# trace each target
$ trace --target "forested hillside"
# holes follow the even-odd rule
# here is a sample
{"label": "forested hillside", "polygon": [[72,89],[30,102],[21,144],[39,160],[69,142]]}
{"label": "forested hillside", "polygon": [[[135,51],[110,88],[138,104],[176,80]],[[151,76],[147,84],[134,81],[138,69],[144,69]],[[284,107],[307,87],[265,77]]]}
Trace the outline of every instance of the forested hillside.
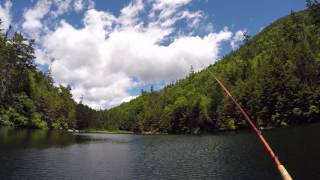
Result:
{"label": "forested hillside", "polygon": [[193,133],[213,132],[221,130],[232,130],[247,127],[246,123],[230,101],[223,93],[211,73],[218,77],[247,111],[258,126],[269,127],[315,122],[320,120],[320,5],[315,1],[307,1],[308,9],[299,13],[293,12],[287,16],[276,21],[264,29],[257,36],[250,38],[247,34],[242,47],[200,72],[191,72],[188,77],[167,86],[159,91],[142,92],[140,96],[129,102],[106,111],[96,111],[81,103],[77,104],[72,98],[69,87],[55,86],[49,73],[43,73],[36,68],[33,59],[33,41],[26,40],[19,32],[11,36],[4,32],[0,33],[0,125],[20,127],[62,129],[72,128],[85,129],[92,128],[114,130],[126,130],[138,132]]}
{"label": "forested hillside", "polygon": [[233,52],[201,72],[192,73],[186,78],[157,92],[148,92],[129,102],[107,111],[105,119],[101,121],[101,126],[105,128],[128,130],[139,132],[147,131],[156,132],[183,133],[213,132],[219,130],[230,130],[247,127],[246,124],[229,99],[222,93],[221,89],[210,73],[214,73],[231,91],[258,126],[282,126],[319,121],[320,115],[320,5],[313,1],[307,3],[308,9],[302,12],[293,12],[288,16],[280,19],[273,23],[253,38],[246,36],[244,43],[237,51]]}

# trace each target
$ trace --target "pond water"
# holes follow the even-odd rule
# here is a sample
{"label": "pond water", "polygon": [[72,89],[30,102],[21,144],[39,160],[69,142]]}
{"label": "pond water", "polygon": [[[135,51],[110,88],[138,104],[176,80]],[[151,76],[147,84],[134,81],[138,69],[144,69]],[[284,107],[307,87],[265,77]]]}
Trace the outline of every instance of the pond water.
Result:
{"label": "pond water", "polygon": [[[74,134],[58,131],[49,131],[1,128],[0,133],[0,179],[120,179],[218,179],[232,180],[267,179],[281,179],[271,159],[254,133],[248,130],[235,133],[224,133],[216,135],[128,135],[106,134]],[[320,179],[320,144],[318,140],[320,136],[320,123],[311,125],[274,130],[263,132],[271,145],[294,179]]]}

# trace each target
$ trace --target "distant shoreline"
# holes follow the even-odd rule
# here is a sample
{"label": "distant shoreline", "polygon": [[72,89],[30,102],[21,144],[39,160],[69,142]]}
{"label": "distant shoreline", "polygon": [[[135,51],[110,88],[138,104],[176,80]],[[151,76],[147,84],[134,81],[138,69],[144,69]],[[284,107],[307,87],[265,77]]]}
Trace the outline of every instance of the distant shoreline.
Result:
{"label": "distant shoreline", "polygon": [[[85,130],[73,130],[69,129],[68,132],[75,133],[91,133],[110,134],[123,134],[142,135],[200,135],[213,134],[217,134],[227,132],[235,132],[243,130],[250,130],[247,128],[238,128],[240,129],[230,130],[221,130],[214,132],[208,133],[210,132],[194,133],[171,133],[153,132],[148,131],[144,132],[139,132],[139,133],[131,131],[119,130],[114,131],[106,130],[89,130],[91,129]],[[272,130],[277,128],[275,127],[260,127],[259,129],[262,131],[267,131]]]}
{"label": "distant shoreline", "polygon": [[[236,133],[244,131],[249,131],[250,133],[251,129],[249,128],[238,128],[240,129],[230,130],[220,130],[215,132],[211,132],[193,133],[169,133],[153,132],[149,132],[151,131],[136,133],[138,132],[128,131],[118,130],[114,131],[106,130],[77,130],[79,134],[80,133],[92,133],[111,134],[122,134],[141,135],[214,135],[228,133]],[[298,125],[279,126],[275,127],[271,126],[263,127],[259,127],[259,130],[263,132],[271,131],[288,128],[294,128],[311,125],[316,124],[320,124],[316,122],[312,123],[305,123]]]}
{"label": "distant shoreline", "polygon": [[93,133],[110,134],[125,134],[142,135],[167,135],[171,133],[152,132],[148,132],[150,131],[145,132],[141,132],[139,133],[131,131],[119,130],[114,131],[106,130],[89,130],[91,129],[87,130],[73,130],[69,129],[68,132],[75,133]]}
{"label": "distant shoreline", "polygon": [[134,132],[130,131],[120,131],[122,130],[117,131],[103,130],[80,130],[79,133],[94,133],[109,134],[135,134]]}
{"label": "distant shoreline", "polygon": [[[240,129],[230,130],[220,130],[213,132],[190,133],[171,133],[153,132],[149,131],[136,133],[138,132],[119,130],[102,130],[88,129],[82,130],[72,129],[64,130],[60,129],[60,131],[62,131],[70,133],[81,133],[79,134],[86,133],[91,133],[110,134],[122,134],[141,135],[209,135],[225,133],[237,133],[243,131],[251,131],[251,129],[247,128],[238,128]],[[259,130],[263,132],[269,131],[282,129],[285,128],[293,128],[315,124],[319,124],[317,122],[314,122],[310,123],[305,123],[298,125],[291,125],[285,126],[279,127],[281,126],[275,127],[271,126],[263,127],[259,127]],[[33,128],[23,128],[8,126],[0,126],[0,128],[9,127],[16,129],[35,129]],[[49,129],[42,129],[45,130],[51,130]]]}

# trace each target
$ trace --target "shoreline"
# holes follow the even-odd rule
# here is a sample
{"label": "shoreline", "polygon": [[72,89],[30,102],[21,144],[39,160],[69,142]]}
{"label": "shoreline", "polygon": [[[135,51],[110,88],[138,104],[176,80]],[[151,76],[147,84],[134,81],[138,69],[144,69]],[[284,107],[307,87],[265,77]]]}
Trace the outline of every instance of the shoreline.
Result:
{"label": "shoreline", "polygon": [[[205,135],[217,135],[227,133],[235,134],[244,131],[251,131],[251,129],[249,128],[238,128],[240,129],[230,130],[218,130],[214,132],[191,133],[169,133],[153,132],[149,131],[137,133],[132,131],[125,131],[119,130],[115,131],[105,130],[78,130],[78,133],[92,133],[111,134],[121,134],[140,135],[200,135],[198,136]],[[307,125],[317,124],[317,122],[312,122],[314,123],[305,123],[297,125],[280,126],[272,127],[274,126],[261,127],[257,128],[262,132],[265,132],[277,130],[282,129],[291,128],[295,128],[303,126],[309,126]]]}
{"label": "shoreline", "polygon": [[[90,133],[111,134],[120,134],[141,135],[201,135],[214,135],[226,133],[232,133],[232,134],[244,131],[251,130],[248,128],[237,128],[239,129],[231,130],[221,129],[213,132],[209,132],[191,133],[172,133],[154,132],[150,131],[140,132],[139,133],[131,131],[119,130],[104,130],[86,129],[82,130],[72,129],[65,129],[67,130],[60,129],[57,131],[62,131],[70,133],[81,133],[79,134],[86,133]],[[306,126],[319,123],[320,122],[310,122],[312,123],[307,123],[284,126],[279,126],[275,127],[271,126],[263,127],[259,127],[260,132],[264,132],[276,130],[288,128],[294,128],[302,126]],[[16,129],[33,129],[31,128],[26,128],[7,126],[0,126],[0,128],[3,127],[10,127]],[[45,130],[49,130],[51,129],[47,129]]]}
{"label": "shoreline", "polygon": [[94,133],[109,134],[135,134],[134,132],[130,131],[123,131],[119,130],[117,131],[103,130],[78,130],[78,133]]}

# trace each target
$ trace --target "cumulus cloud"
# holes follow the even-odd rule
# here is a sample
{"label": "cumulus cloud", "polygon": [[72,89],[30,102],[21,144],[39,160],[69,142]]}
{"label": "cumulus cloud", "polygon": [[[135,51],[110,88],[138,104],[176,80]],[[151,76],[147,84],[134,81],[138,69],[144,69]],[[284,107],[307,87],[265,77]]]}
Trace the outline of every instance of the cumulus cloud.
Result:
{"label": "cumulus cloud", "polygon": [[0,24],[0,29],[8,29],[11,23],[11,19],[10,10],[12,5],[11,1],[7,0],[6,0],[4,4],[2,6],[0,3],[0,18],[2,22],[1,26]]}
{"label": "cumulus cloud", "polygon": [[239,46],[242,41],[243,43],[244,38],[244,34],[248,31],[245,29],[243,30],[238,30],[235,34],[230,42],[230,44],[233,50],[237,49]]}
{"label": "cumulus cloud", "polygon": [[[83,16],[83,27],[76,27],[63,19],[52,29],[45,32],[35,53],[37,63],[49,65],[56,84],[71,85],[74,98],[78,101],[83,97],[83,102],[96,109],[112,107],[136,97],[129,92],[134,88],[147,84],[153,84],[166,83],[187,76],[191,64],[196,71],[212,63],[219,58],[220,44],[224,41],[232,40],[235,45],[240,40],[240,31],[234,36],[227,28],[213,33],[212,23],[204,27],[206,30],[204,35],[199,36],[192,32],[184,33],[182,27],[175,26],[178,21],[184,21],[189,28],[196,30],[198,25],[206,17],[202,11],[190,11],[184,7],[192,0],[156,0],[152,1],[134,0],[122,9],[119,15],[104,11],[99,11],[93,8],[88,8]],[[50,4],[40,4],[48,1],[40,0],[34,8],[27,10],[25,14],[32,15],[29,17],[25,16],[25,21],[23,26],[26,31],[31,32],[42,27],[41,20],[47,13],[60,12],[56,10],[49,12]],[[68,7],[61,5],[61,13],[71,7],[77,11],[83,10],[83,0],[73,0]],[[43,6],[44,10],[40,10],[37,6]],[[88,7],[91,1],[86,1]]]}

